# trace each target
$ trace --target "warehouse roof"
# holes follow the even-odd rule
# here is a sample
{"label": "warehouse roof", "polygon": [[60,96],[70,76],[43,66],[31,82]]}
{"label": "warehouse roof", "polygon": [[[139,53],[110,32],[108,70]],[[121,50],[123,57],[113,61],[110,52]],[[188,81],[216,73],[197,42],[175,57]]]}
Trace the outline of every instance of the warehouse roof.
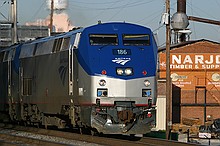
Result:
{"label": "warehouse roof", "polygon": [[[220,50],[220,43],[209,40],[203,39],[199,39],[201,40],[193,40],[180,43],[176,44],[172,44],[170,47],[170,50],[176,49],[186,46],[194,44],[200,42],[205,42],[217,45]],[[165,52],[166,50],[166,46],[162,47],[158,49],[158,53],[161,52]]]}

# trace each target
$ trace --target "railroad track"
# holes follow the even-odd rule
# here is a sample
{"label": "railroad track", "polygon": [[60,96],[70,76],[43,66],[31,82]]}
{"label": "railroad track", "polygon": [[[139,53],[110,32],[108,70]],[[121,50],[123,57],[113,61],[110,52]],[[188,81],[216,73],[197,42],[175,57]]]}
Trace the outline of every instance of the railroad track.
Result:
{"label": "railroad track", "polygon": [[55,146],[60,145],[77,145],[94,146],[94,145],[98,146],[102,145],[113,146],[125,146],[123,145],[130,146],[147,146],[145,145],[152,146],[163,146],[167,145],[172,146],[181,146],[196,145],[194,144],[190,144],[164,140],[142,137],[144,138],[133,138],[126,136],[121,136],[120,138],[112,136],[105,135],[103,136],[99,136],[83,135],[75,133],[70,132],[66,132],[54,130],[43,129],[31,127],[25,127],[16,125],[6,124],[0,124],[0,142],[4,142],[4,145],[51,145]]}
{"label": "railroad track", "polygon": [[14,146],[21,145],[29,146],[38,145],[46,145],[50,146],[51,145],[58,146],[62,145],[62,144],[54,142],[52,142],[36,139],[31,138],[27,137],[20,136],[16,136],[6,133],[8,134],[4,133],[6,134],[0,134],[0,143],[1,143],[0,145],[9,146],[9,145],[11,146],[16,145]]}

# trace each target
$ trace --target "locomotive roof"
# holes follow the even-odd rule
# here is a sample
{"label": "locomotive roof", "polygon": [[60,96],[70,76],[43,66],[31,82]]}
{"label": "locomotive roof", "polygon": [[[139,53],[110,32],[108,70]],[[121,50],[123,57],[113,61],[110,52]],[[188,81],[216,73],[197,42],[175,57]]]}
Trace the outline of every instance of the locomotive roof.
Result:
{"label": "locomotive roof", "polygon": [[23,42],[16,44],[13,45],[2,50],[6,50],[15,46],[17,46],[21,44],[26,45],[24,44],[29,44],[43,42],[47,41],[51,39],[54,39],[64,37],[71,36],[69,35],[75,34],[81,32],[83,32],[85,30],[89,30],[94,29],[95,31],[97,27],[98,29],[100,25],[101,25],[107,29],[109,27],[114,25],[118,25],[125,24],[129,26],[134,26],[143,27],[145,26],[139,26],[141,25],[131,23],[123,22],[109,22],[105,23],[100,23],[96,24],[83,28],[82,27],[74,28],[68,32],[62,33],[57,35],[51,36],[40,38],[33,40],[25,42]]}
{"label": "locomotive roof", "polygon": [[7,47],[0,49],[0,53],[1,52],[7,51],[13,48],[15,48],[20,45],[19,42],[18,44],[14,44],[8,47]]}
{"label": "locomotive roof", "polygon": [[[150,29],[148,27],[139,25],[139,24],[130,23],[124,22],[109,22],[105,23],[100,23],[86,27],[85,29],[95,29],[97,27],[98,28],[101,24],[102,26],[107,28],[108,27],[113,27],[114,29],[114,26],[126,24],[128,26],[132,26],[145,28]],[[123,28],[127,29],[124,27],[123,27]],[[116,27],[115,29],[117,29]]]}
{"label": "locomotive roof", "polygon": [[57,35],[51,36],[46,37],[37,39],[32,41],[25,42],[24,44],[35,43],[37,43],[47,41],[51,39],[61,38],[62,37],[66,37],[76,33],[84,31],[83,30],[83,28],[78,29],[71,30],[68,32],[62,33]]}

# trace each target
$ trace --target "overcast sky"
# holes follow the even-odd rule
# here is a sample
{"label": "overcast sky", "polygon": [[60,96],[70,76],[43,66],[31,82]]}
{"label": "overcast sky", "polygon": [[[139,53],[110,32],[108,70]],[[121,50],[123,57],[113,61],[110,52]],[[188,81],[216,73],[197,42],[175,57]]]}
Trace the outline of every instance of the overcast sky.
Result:
{"label": "overcast sky", "polygon": [[[69,15],[70,19],[74,26],[83,26],[83,27],[95,24],[100,20],[103,22],[115,21],[126,22],[134,23],[149,27],[152,29],[157,36],[159,41],[158,43],[159,47],[165,43],[165,26],[160,23],[161,19],[161,15],[165,12],[165,0],[68,0],[68,6],[65,12]],[[50,14],[47,4],[47,0],[17,0],[18,10],[18,20],[19,24],[23,24],[26,22],[32,22],[38,19],[43,19]],[[220,20],[220,0],[187,0],[187,16],[195,16],[210,19],[216,20]],[[194,22],[190,21],[190,25],[188,27],[192,32],[191,39],[207,39],[213,41],[220,42],[220,27],[215,25],[201,23],[199,22]],[[9,17],[10,7],[10,0],[0,0],[0,11],[1,13],[0,20],[4,20]],[[177,0],[170,0],[171,10],[171,16],[176,12],[176,8]]]}

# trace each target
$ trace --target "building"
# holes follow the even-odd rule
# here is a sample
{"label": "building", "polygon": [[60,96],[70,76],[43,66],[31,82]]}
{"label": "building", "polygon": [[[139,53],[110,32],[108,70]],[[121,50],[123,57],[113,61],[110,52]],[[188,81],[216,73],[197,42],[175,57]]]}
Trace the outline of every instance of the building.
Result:
{"label": "building", "polygon": [[[183,118],[195,118],[200,119],[202,124],[207,120],[207,117],[220,118],[220,53],[220,44],[216,42],[211,41],[202,39],[203,40],[189,41],[174,45],[171,45],[170,56],[170,66],[172,85],[172,123],[181,123]],[[166,48],[160,48],[158,54],[159,61],[158,68],[158,104],[157,102],[158,110],[158,125],[157,123],[158,129],[165,129],[166,113],[165,108],[166,110]]]}
{"label": "building", "polygon": [[[30,26],[18,25],[17,36],[18,34],[18,41],[21,42],[36,39],[36,38],[49,36],[49,31],[48,26]],[[12,41],[11,40],[11,25],[2,25],[4,24],[0,25],[0,48],[10,46]]]}

